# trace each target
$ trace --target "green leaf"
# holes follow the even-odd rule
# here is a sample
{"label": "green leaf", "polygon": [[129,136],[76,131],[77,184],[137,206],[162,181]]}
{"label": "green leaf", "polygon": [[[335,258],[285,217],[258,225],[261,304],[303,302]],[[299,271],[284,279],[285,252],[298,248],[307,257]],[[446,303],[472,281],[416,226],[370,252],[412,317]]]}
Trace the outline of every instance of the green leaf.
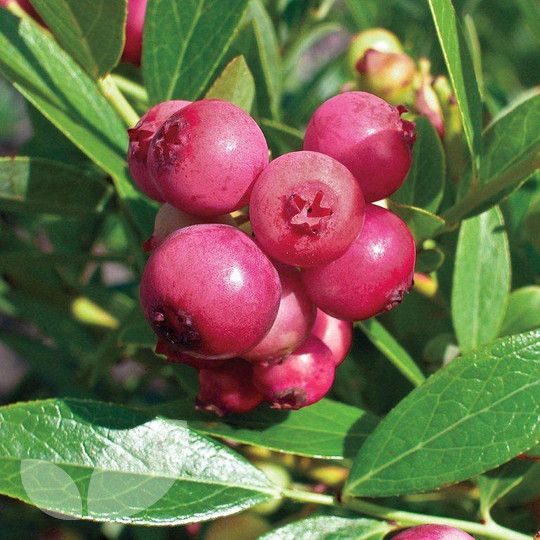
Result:
{"label": "green leaf", "polygon": [[463,185],[461,197],[454,207],[449,210],[446,215],[450,220],[457,220],[480,212],[498,203],[506,197],[536,170],[540,167],[540,135],[537,126],[540,122],[540,90],[534,89],[526,94],[500,113],[486,129],[483,135],[482,163],[478,183],[471,182],[470,178]]}
{"label": "green leaf", "polygon": [[205,520],[232,513],[277,496],[277,488],[271,485],[264,474],[227,448],[188,429],[184,423],[157,418],[129,408],[99,402],[68,399],[55,399],[12,405],[0,409],[0,465],[1,471],[0,492],[47,510],[82,519],[153,525],[176,525],[187,522]]}
{"label": "green leaf", "polygon": [[143,39],[144,43],[142,64],[146,87],[152,104],[171,99],[195,100],[201,97],[230,45],[239,26],[244,12],[247,7],[248,0],[185,0],[180,3],[176,0],[156,0],[149,3],[147,7]]}
{"label": "green leaf", "polygon": [[259,114],[278,120],[280,116],[280,107],[282,80],[281,59],[279,52],[279,46],[275,30],[271,19],[263,3],[259,0],[250,0],[249,7],[249,13],[251,17],[251,22],[255,45],[253,54],[249,58],[257,84],[257,106]]}
{"label": "green leaf", "polygon": [[447,68],[455,94],[460,112],[465,135],[469,149],[475,163],[481,152],[481,120],[482,111],[480,95],[476,79],[471,55],[461,26],[451,0],[428,0],[437,33]]}
{"label": "green leaf", "polygon": [[120,119],[89,77],[60,47],[52,37],[30,21],[18,19],[5,10],[0,10],[0,49],[3,53],[0,57],[0,72],[10,80],[14,85],[37,109],[91,159],[113,177],[114,184],[120,196],[127,205],[133,222],[146,234],[153,224],[154,206],[136,190],[127,175],[126,155],[128,142],[126,130]]}
{"label": "green leaf", "polygon": [[401,187],[392,197],[395,202],[424,209],[433,212],[437,211],[442,200],[445,180],[445,155],[440,139],[434,127],[427,118],[420,116],[416,118],[417,139],[414,146],[412,166],[405,181]]}
{"label": "green leaf", "polygon": [[446,222],[442,218],[433,213],[423,209],[412,206],[399,204],[388,199],[388,209],[395,213],[403,219],[411,231],[418,246],[425,240],[432,238],[445,229]]}
{"label": "green leaf", "polygon": [[491,508],[503,497],[522,482],[527,474],[534,464],[532,461],[518,460],[513,460],[496,469],[488,472],[478,478],[478,483],[480,491],[480,512],[482,516],[488,516]]}
{"label": "green leaf", "polygon": [[33,5],[62,46],[92,77],[97,79],[112,70],[118,64],[124,45],[124,28],[126,23],[127,5],[127,0],[117,0],[113,2],[109,0],[31,0]]}
{"label": "green leaf", "polygon": [[240,415],[231,415],[219,420],[213,416],[195,411],[192,402],[174,402],[156,407],[152,410],[171,417],[186,420],[190,427],[204,434],[262,447],[281,452],[327,459],[341,459],[354,456],[368,435],[374,428],[378,421],[377,417],[360,409],[327,399],[307,407],[293,412],[271,410],[267,408],[261,408],[254,412]]}
{"label": "green leaf", "polygon": [[255,85],[253,77],[247,65],[243,56],[237,56],[227,65],[221,74],[214,82],[205,95],[206,98],[222,99],[230,102],[242,108],[249,113],[251,110],[255,94]]}
{"label": "green leaf", "polygon": [[57,162],[44,159],[19,157],[17,158],[0,158],[0,208],[13,211],[42,212],[75,215],[96,212],[101,212],[109,199],[113,188],[104,180],[103,176],[97,176],[86,171]]}
{"label": "green leaf", "polygon": [[387,523],[364,518],[352,519],[330,516],[317,516],[298,521],[274,530],[260,537],[260,540],[382,540],[393,528]]}
{"label": "green leaf", "polygon": [[435,271],[441,267],[444,262],[445,258],[444,252],[436,246],[425,249],[421,249],[417,254],[415,266],[415,272],[426,273],[430,273]]}
{"label": "green leaf", "polygon": [[509,335],[527,331],[540,327],[540,286],[531,285],[512,291],[509,297],[506,313],[502,325],[500,335]]}
{"label": "green leaf", "polygon": [[394,408],[367,439],[357,456],[345,489],[346,495],[361,496],[383,496],[426,491],[470,478],[502,464],[540,441],[540,330],[503,339],[484,348],[458,358],[429,378],[423,385],[412,392]]}
{"label": "green leaf", "polygon": [[303,145],[303,136],[302,132],[294,128],[273,120],[265,119],[259,119],[258,122],[267,139],[273,154],[274,158],[289,152],[301,150]]}
{"label": "green leaf", "polygon": [[497,337],[505,315],[510,287],[510,277],[511,269],[509,247],[502,214],[498,208],[494,208],[462,223],[458,239],[453,277],[452,298],[452,318],[458,342],[462,351],[468,351],[491,341]]}
{"label": "green leaf", "polygon": [[407,352],[386,329],[380,322],[373,318],[365,321],[356,323],[362,330],[377,349],[388,358],[395,367],[412,383],[416,386],[420,385],[425,381],[425,377],[414,361]]}

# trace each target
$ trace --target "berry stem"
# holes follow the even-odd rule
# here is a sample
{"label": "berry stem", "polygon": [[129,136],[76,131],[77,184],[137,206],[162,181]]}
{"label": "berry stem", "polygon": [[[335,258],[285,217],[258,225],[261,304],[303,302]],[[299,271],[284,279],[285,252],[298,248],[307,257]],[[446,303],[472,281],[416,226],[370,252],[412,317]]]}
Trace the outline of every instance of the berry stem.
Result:
{"label": "berry stem", "polygon": [[118,88],[114,79],[109,75],[108,75],[98,81],[98,85],[102,93],[123,120],[128,127],[132,127],[139,121],[139,116],[132,107]]}
{"label": "berry stem", "polygon": [[337,506],[341,505],[350,510],[396,523],[399,528],[403,528],[418,525],[432,524],[445,525],[461,529],[469,533],[496,540],[530,540],[530,536],[518,532],[499,525],[493,521],[483,524],[462,520],[403,511],[390,508],[359,499],[344,497],[341,502],[331,495],[315,493],[307,491],[291,489],[284,489],[281,496],[300,502],[318,504],[329,506]]}
{"label": "berry stem", "polygon": [[111,74],[110,77],[114,82],[119,90],[126,95],[138,101],[147,108],[148,104],[148,95],[146,90],[143,86],[124,77],[120,75],[115,74]]}

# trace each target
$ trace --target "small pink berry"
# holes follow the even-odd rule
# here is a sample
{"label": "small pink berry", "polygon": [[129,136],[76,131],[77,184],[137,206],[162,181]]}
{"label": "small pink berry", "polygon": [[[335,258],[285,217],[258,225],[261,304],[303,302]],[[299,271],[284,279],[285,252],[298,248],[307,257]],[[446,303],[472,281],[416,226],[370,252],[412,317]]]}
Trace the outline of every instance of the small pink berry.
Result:
{"label": "small pink berry", "polygon": [[335,317],[348,320],[363,320],[392,309],[400,303],[404,295],[412,286],[415,261],[415,245],[414,240],[407,226],[398,216],[379,206],[371,204],[366,207],[365,223],[362,232],[343,256],[327,265],[303,269],[302,278],[307,291],[314,303],[322,310]]}
{"label": "small pink berry", "polygon": [[200,369],[199,374],[200,389],[196,399],[197,408],[215,413],[220,416],[230,413],[243,413],[253,410],[263,401],[263,396],[252,383],[252,367],[247,361],[240,359],[232,359],[225,362],[222,366],[215,369]]}
{"label": "small pink berry", "polygon": [[307,127],[304,142],[304,149],[321,152],[330,156],[344,164],[353,174],[359,182],[367,203],[388,197],[401,186],[410,168],[412,159],[412,149],[415,139],[415,123],[400,119],[401,114],[407,109],[392,106],[377,96],[364,92],[345,92],[331,98],[322,104],[314,113]]}
{"label": "small pink berry", "polygon": [[160,202],[164,201],[154,185],[147,167],[147,157],[151,139],[164,122],[174,113],[189,105],[190,101],[176,100],[172,100],[157,104],[146,112],[141,118],[134,128],[128,129],[129,140],[128,155],[128,164],[130,173],[133,179],[141,191],[151,198]]}
{"label": "small pink berry", "polygon": [[309,336],[299,348],[284,359],[274,362],[255,364],[253,374],[253,381],[256,387],[262,392],[273,409],[298,409],[312,404],[323,398],[328,392],[333,384],[335,373],[334,359],[329,348],[316,337]]}
{"label": "small pink berry", "polygon": [[125,34],[125,44],[122,59],[127,62],[139,65],[141,61],[142,45],[144,23],[147,4],[147,0],[128,0],[127,15]]}
{"label": "small pink berry", "polygon": [[263,134],[256,122],[242,109],[225,101],[210,99],[195,102],[170,117],[157,132],[151,143],[148,155],[148,165],[156,186],[166,202],[186,212],[197,215],[213,216],[232,212],[247,204],[254,181],[268,163],[268,147]]}
{"label": "small pink berry", "polygon": [[244,358],[254,361],[271,360],[282,358],[295,350],[307,337],[313,325],[315,317],[315,308],[304,289],[298,269],[277,263],[276,267],[280,278],[282,291],[280,305],[276,319],[269,332],[255,348],[243,354]]}
{"label": "small pink berry", "polygon": [[321,310],[317,308],[317,313],[314,325],[312,330],[312,334],[319,339],[331,350],[336,367],[341,364],[349,352],[352,344],[353,332],[352,322],[332,317]]}
{"label": "small pink berry", "polygon": [[393,540],[474,540],[474,537],[459,529],[453,527],[442,525],[422,525],[405,530],[393,537]]}
{"label": "small pink berry", "polygon": [[195,216],[179,210],[165,202],[160,208],[156,216],[152,236],[144,243],[143,248],[146,252],[152,251],[162,243],[168,235],[177,230],[192,225],[208,223],[220,223],[235,226],[235,221],[229,214],[207,218],[199,216]]}
{"label": "small pink berry", "polygon": [[342,165],[333,159],[320,153],[302,151],[285,154],[272,161],[257,179],[250,201],[250,217],[253,230],[258,243],[270,256],[286,264],[297,266],[311,266],[331,261],[343,254],[362,228],[365,205],[361,190],[352,174]]}
{"label": "small pink berry", "polygon": [[277,315],[281,292],[281,288],[277,272],[270,261],[246,234],[231,226],[219,224],[192,225],[172,233],[150,256],[142,277],[140,294],[143,311],[156,334],[174,354],[184,352],[197,357],[222,358],[232,358],[252,348],[262,340],[271,327]]}

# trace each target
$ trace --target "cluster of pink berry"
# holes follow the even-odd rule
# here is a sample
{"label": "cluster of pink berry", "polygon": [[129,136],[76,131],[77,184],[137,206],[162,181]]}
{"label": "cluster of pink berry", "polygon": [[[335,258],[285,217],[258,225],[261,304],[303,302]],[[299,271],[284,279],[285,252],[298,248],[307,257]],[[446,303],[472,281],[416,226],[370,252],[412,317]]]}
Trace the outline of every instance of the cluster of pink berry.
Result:
{"label": "cluster of pink berry", "polygon": [[[410,167],[415,125],[401,118],[403,110],[365,92],[346,92],[326,101],[314,114],[307,128],[303,151],[288,153],[270,162],[267,142],[257,123],[242,109],[222,100],[171,101],[155,105],[131,131],[128,158],[132,178],[147,195],[163,204],[157,216],[154,234],[145,247],[152,251],[141,282],[141,301],[144,313],[158,337],[157,352],[166,355],[170,361],[187,363],[199,370],[200,389],[197,406],[220,413],[249,411],[266,399],[274,408],[297,409],[316,402],[327,394],[333,383],[336,366],[342,362],[352,343],[352,321],[366,319],[397,305],[412,284],[416,245],[406,225],[392,212],[370,203],[387,197],[401,185]],[[238,227],[230,213],[248,206],[252,237]]]}

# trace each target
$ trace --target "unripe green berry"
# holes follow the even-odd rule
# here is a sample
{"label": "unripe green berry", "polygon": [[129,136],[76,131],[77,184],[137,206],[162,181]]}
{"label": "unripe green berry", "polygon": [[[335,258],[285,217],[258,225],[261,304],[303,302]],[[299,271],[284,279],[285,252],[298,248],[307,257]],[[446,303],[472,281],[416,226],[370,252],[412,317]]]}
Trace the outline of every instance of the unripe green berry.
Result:
{"label": "unripe green berry", "polygon": [[352,74],[357,74],[356,67],[357,62],[362,58],[368,49],[373,49],[377,51],[388,53],[399,53],[403,52],[402,46],[398,38],[391,32],[383,28],[371,28],[354,35],[350,42],[347,59],[350,70]]}

